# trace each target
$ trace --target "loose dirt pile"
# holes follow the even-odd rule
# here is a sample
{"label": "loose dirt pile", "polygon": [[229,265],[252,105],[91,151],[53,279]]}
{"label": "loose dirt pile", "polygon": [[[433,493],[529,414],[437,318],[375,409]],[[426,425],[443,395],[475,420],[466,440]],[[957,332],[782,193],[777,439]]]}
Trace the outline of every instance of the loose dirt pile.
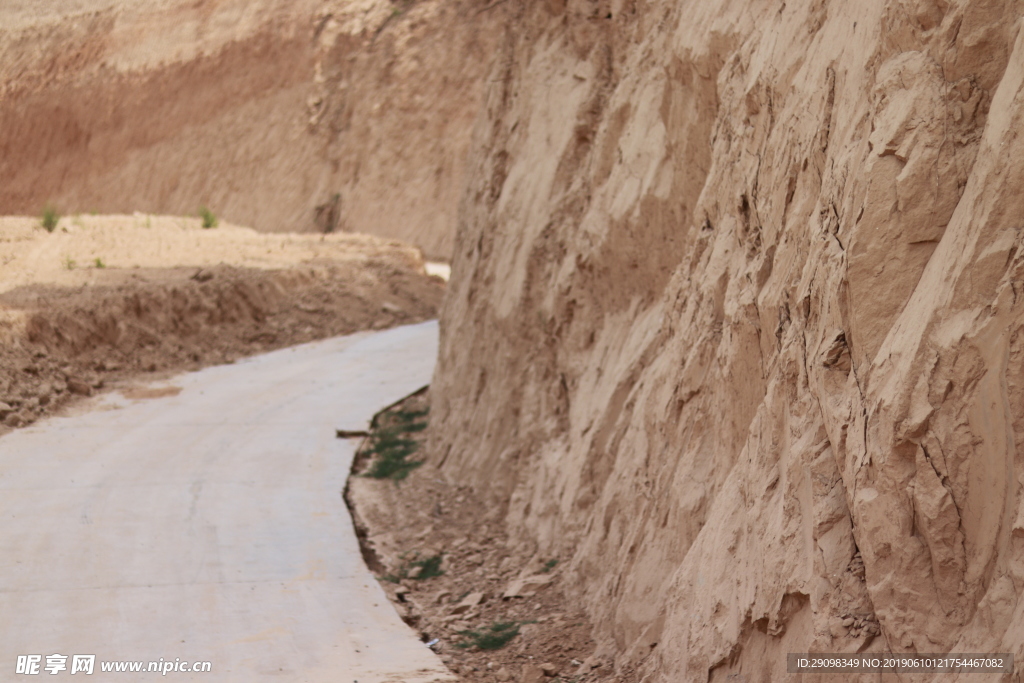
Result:
{"label": "loose dirt pile", "polygon": [[197,219],[135,215],[63,218],[52,234],[42,229],[37,218],[0,218],[0,419],[5,429],[26,424],[56,410],[77,395],[88,395],[106,385],[124,382],[139,373],[191,369],[289,345],[352,332],[421,321],[435,316],[444,290],[443,280],[427,275],[418,250],[403,244],[360,235],[269,235],[230,225],[204,230]]}
{"label": "loose dirt pile", "polygon": [[431,451],[445,477],[472,488],[493,509],[505,508],[512,538],[562,562],[563,584],[591,616],[598,645],[614,653],[618,670],[636,667],[648,681],[785,680],[787,652],[1015,653],[1017,681],[1024,667],[1024,41],[1018,0],[884,0],[751,3],[562,0],[517,4],[493,72],[469,172],[432,396]]}
{"label": "loose dirt pile", "polygon": [[[608,659],[595,653],[590,623],[578,604],[567,600],[560,558],[536,555],[516,545],[507,535],[503,507],[488,507],[467,487],[454,485],[445,480],[423,447],[423,430],[429,411],[429,394],[424,390],[378,414],[374,435],[358,452],[346,493],[367,564],[376,573],[403,620],[420,633],[424,642],[438,641],[432,646],[451,670],[471,682],[628,681],[629,677],[613,676]],[[402,461],[415,468],[395,467],[381,469],[380,462],[395,462],[395,449],[404,446]]]}

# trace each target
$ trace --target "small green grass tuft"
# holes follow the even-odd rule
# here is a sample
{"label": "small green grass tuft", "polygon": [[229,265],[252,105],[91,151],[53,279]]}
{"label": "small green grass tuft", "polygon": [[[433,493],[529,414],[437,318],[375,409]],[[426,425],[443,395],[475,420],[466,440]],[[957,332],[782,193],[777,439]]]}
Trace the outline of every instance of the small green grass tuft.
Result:
{"label": "small green grass tuft", "polygon": [[466,639],[456,644],[456,647],[463,649],[474,648],[484,651],[490,651],[500,649],[509,643],[513,638],[519,634],[520,622],[494,622],[488,627],[477,630],[466,630],[458,632]]}
{"label": "small green grass tuft", "polygon": [[440,576],[445,572],[441,569],[442,559],[442,555],[436,555],[425,559],[414,561],[411,565],[420,567],[421,570],[414,580],[423,580]]}
{"label": "small green grass tuft", "polygon": [[215,228],[219,223],[217,216],[208,208],[205,206],[201,206],[198,213],[202,223],[202,228],[207,229]]}
{"label": "small green grass tuft", "polygon": [[60,216],[55,207],[49,204],[47,204],[44,208],[41,219],[41,224],[44,229],[51,233],[54,231],[57,226],[60,219]]}
{"label": "small green grass tuft", "polygon": [[550,572],[558,563],[558,559],[551,559],[546,562],[541,571],[545,573]]}
{"label": "small green grass tuft", "polygon": [[106,263],[99,257],[94,258],[94,267],[100,269],[106,268]]}
{"label": "small green grass tuft", "polygon": [[65,256],[62,262],[65,269],[71,271],[69,270],[74,270],[77,266],[77,262],[73,258],[69,256]]}
{"label": "small green grass tuft", "polygon": [[[416,559],[409,561],[404,561],[406,554],[402,554],[403,562],[396,574],[388,574],[381,577],[382,580],[394,583],[399,583],[405,579],[422,580],[442,576],[445,572],[440,568],[444,557],[440,554],[423,559]],[[416,576],[410,577],[411,570],[415,567],[419,567],[420,571]]]}

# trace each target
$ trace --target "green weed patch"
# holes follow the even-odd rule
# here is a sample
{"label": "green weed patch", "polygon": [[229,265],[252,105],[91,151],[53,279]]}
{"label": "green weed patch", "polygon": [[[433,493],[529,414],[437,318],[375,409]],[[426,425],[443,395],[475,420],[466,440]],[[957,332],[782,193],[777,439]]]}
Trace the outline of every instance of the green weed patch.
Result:
{"label": "green weed patch", "polygon": [[[422,559],[416,559],[404,562],[403,563],[396,574],[390,574],[380,577],[384,580],[394,583],[399,583],[404,580],[408,579],[417,580],[424,580],[440,576],[445,573],[441,568],[443,559],[443,555],[436,555]],[[415,567],[419,568],[419,572],[412,572]]]}
{"label": "green weed patch", "polygon": [[475,648],[479,650],[488,651],[500,649],[509,643],[513,638],[519,634],[520,622],[496,622],[488,627],[477,630],[465,630],[458,633],[466,638],[455,646],[462,649]]}
{"label": "green weed patch", "polygon": [[419,443],[408,436],[425,430],[428,423],[424,418],[428,415],[429,409],[419,410],[400,410],[379,414],[373,421],[367,443],[364,447],[363,455],[373,458],[364,476],[379,479],[391,479],[396,482],[404,480],[412,471],[423,464],[423,460],[409,459],[419,448]]}

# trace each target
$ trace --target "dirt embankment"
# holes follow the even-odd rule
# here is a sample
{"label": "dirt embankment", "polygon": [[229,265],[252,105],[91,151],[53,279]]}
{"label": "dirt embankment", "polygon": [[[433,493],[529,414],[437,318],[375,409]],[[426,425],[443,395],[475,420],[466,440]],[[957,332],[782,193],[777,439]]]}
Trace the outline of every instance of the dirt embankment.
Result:
{"label": "dirt embankment", "polygon": [[873,0],[851,3],[566,2],[518,4],[489,85],[470,163],[450,289],[443,308],[440,364],[432,385],[431,454],[443,474],[502,510],[518,547],[564,560],[565,583],[594,620],[599,650],[647,681],[784,680],[787,651],[1012,652],[1024,663],[1024,366],[1024,259],[1021,248],[1024,201],[1024,43],[1019,2]]}
{"label": "dirt embankment", "polygon": [[209,364],[229,362],[241,356],[346,333],[421,321],[435,316],[445,289],[442,280],[426,275],[420,253],[412,247],[367,236],[262,234],[228,225],[205,231],[195,219],[138,215],[65,218],[50,235],[32,218],[0,218],[0,256],[4,277],[0,285],[0,430],[24,425],[57,410],[78,395],[87,395],[106,385],[126,382],[139,374],[198,368]]}
{"label": "dirt embankment", "polygon": [[454,218],[463,182],[465,156],[501,14],[479,0],[391,2],[387,0],[349,0],[162,2],[86,0],[72,4],[37,0],[0,6],[0,214],[37,214],[48,201],[64,212],[189,214],[206,204],[231,221],[266,231],[352,231],[400,239],[420,246],[429,257],[448,260],[452,251]]}

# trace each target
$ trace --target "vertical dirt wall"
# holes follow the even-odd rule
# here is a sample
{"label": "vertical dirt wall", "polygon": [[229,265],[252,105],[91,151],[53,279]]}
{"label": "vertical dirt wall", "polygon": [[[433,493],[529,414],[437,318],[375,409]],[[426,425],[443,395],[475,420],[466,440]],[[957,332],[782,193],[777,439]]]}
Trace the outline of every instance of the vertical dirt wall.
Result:
{"label": "vertical dirt wall", "polygon": [[763,2],[552,0],[516,5],[489,80],[467,173],[451,283],[442,316],[442,347],[433,388],[432,448],[448,477],[471,484],[508,510],[508,523],[521,542],[570,559],[579,593],[620,673],[661,681],[785,678],[785,653],[802,651],[1013,652],[1024,661],[1024,460],[1024,318],[1022,234],[1024,230],[1024,65],[1023,4],[1015,0],[898,0]]}

